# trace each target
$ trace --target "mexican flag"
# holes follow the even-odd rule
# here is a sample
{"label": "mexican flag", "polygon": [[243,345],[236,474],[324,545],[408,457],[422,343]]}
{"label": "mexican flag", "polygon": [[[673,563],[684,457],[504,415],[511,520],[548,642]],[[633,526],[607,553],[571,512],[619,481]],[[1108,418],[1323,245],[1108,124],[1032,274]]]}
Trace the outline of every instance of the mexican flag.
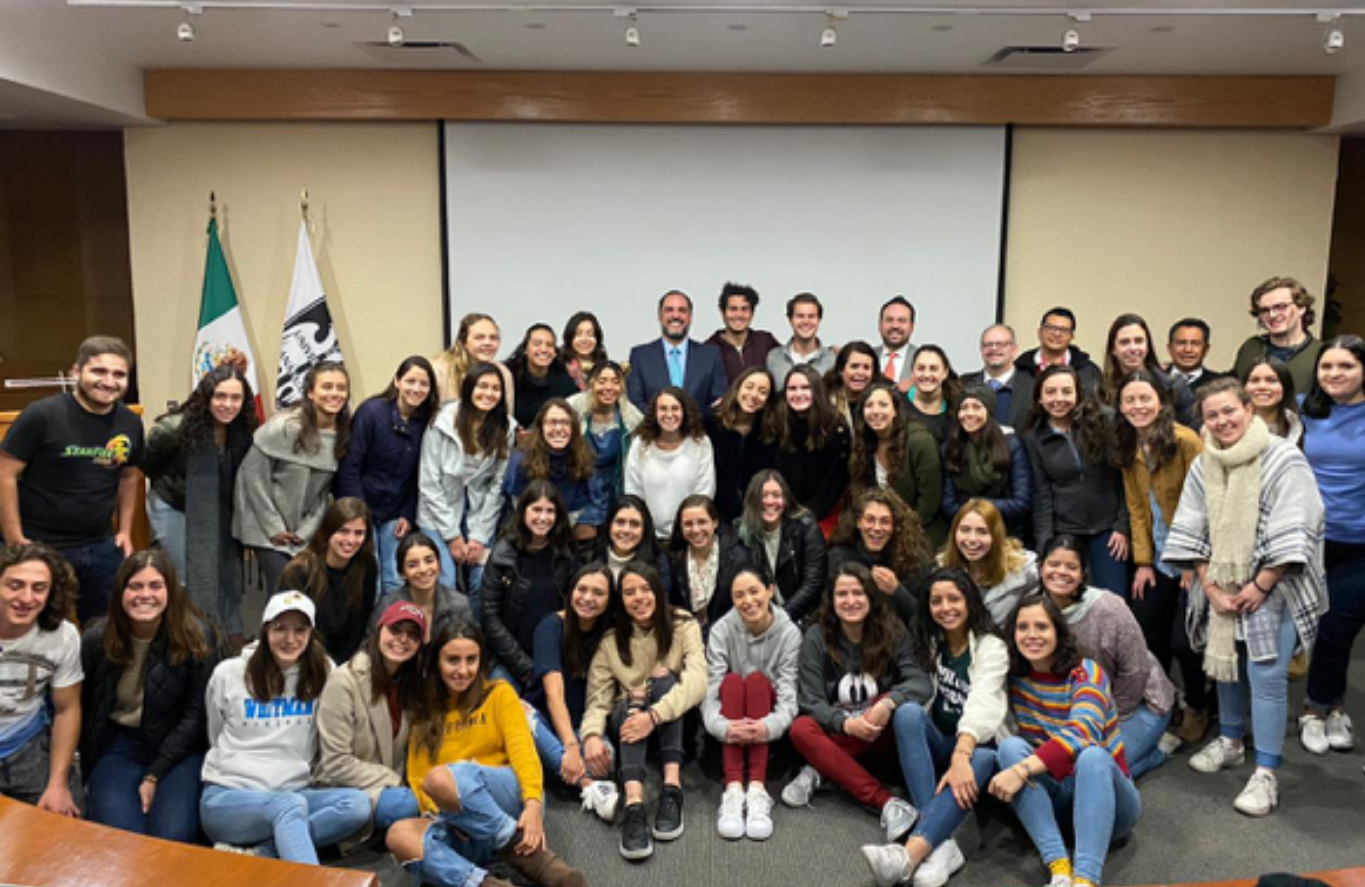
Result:
{"label": "mexican flag", "polygon": [[225,363],[234,364],[244,374],[256,396],[256,411],[260,414],[260,401],[254,357],[248,340],[235,290],[223,253],[218,233],[216,218],[211,218],[208,227],[208,246],[198,326],[192,360],[192,384],[196,386],[205,374]]}
{"label": "mexican flag", "polygon": [[282,334],[276,392],[276,407],[281,409],[304,400],[304,379],[311,367],[324,362],[342,363],[342,353],[326,300],[326,295],[312,250],[306,220],[300,223],[291,289]]}

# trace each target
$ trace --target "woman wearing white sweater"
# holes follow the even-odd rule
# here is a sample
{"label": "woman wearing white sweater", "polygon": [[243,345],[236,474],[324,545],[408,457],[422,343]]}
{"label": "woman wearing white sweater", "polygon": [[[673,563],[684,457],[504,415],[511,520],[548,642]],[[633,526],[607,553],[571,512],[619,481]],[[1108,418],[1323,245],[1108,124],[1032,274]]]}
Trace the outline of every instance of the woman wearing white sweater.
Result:
{"label": "woman wearing white sweater", "polygon": [[914,621],[915,648],[924,659],[921,665],[934,680],[934,696],[926,706],[906,706],[909,714],[895,718],[896,743],[913,803],[920,813],[916,826],[905,845],[865,846],[862,851],[880,887],[913,882],[914,887],[941,887],[966,861],[952,834],[970,812],[995,769],[995,741],[1005,736],[1008,711],[1007,682],[1010,656],[969,573],[959,568],[937,568],[927,577],[918,620]]}
{"label": "woman wearing white sweater", "polygon": [[707,691],[702,703],[702,718],[707,731],[723,744],[722,757],[726,787],[721,803],[717,827],[722,837],[733,840],[743,836],[763,841],[772,835],[772,800],[765,787],[769,745],[783,736],[798,713],[797,688],[802,633],[782,608],[772,606],[776,587],[753,568],[744,567],[735,576],[729,587],[733,607],[712,625],[707,644]]}
{"label": "woman wearing white sweater", "polygon": [[715,469],[712,445],[705,432],[700,412],[689,394],[671,385],[655,395],[644,420],[637,429],[626,462],[624,487],[626,493],[640,496],[648,505],[660,541],[668,540],[680,503],[691,494],[713,496],[715,492]]}
{"label": "woman wearing white sweater", "polygon": [[223,849],[317,865],[317,847],[333,844],[365,826],[370,817],[370,801],[364,792],[354,788],[310,789],[310,766],[317,753],[316,707],[331,665],[312,628],[315,615],[314,603],[300,592],[288,591],[273,595],[263,612],[263,641],[244,650],[242,656],[222,662],[213,672],[206,695],[209,751],[204,764],[200,816],[204,832]]}

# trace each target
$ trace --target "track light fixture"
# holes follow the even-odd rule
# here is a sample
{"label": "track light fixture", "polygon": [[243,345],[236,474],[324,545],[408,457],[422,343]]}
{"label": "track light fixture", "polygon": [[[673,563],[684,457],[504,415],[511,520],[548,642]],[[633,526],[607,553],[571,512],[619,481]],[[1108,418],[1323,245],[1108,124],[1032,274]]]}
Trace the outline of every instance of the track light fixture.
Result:
{"label": "track light fixture", "polygon": [[820,46],[823,48],[833,48],[837,43],[838,37],[836,27],[836,20],[847,20],[847,12],[841,14],[833,11],[826,12],[827,23],[820,36]]}
{"label": "track light fixture", "polygon": [[195,4],[188,4],[181,7],[184,15],[182,22],[178,25],[176,33],[177,39],[181,42],[189,43],[195,41],[196,37],[195,29],[190,17],[202,14],[202,7]]}
{"label": "track light fixture", "polygon": [[1062,38],[1061,47],[1064,52],[1072,53],[1078,50],[1081,44],[1081,34],[1075,25],[1090,21],[1090,13],[1071,13],[1067,15],[1072,20],[1072,26],[1065,31]]}
{"label": "track light fixture", "polygon": [[401,47],[405,41],[405,32],[398,22],[398,15],[395,11],[393,15],[392,23],[387,32],[387,41],[390,46],[397,47]]}
{"label": "track light fixture", "polygon": [[637,22],[636,16],[633,12],[630,17],[630,23],[625,30],[624,37],[626,44],[630,47],[638,47],[641,43],[641,37]]}
{"label": "track light fixture", "polygon": [[1333,18],[1328,29],[1325,33],[1323,47],[1325,52],[1330,55],[1336,53],[1345,47],[1345,36],[1339,18]]}

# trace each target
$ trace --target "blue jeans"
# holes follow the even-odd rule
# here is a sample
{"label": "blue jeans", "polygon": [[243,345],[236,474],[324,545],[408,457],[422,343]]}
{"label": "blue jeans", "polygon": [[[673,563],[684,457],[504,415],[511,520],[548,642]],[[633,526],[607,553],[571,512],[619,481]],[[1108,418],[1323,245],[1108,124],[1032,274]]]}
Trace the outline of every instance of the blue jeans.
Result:
{"label": "blue jeans", "polygon": [[[897,708],[893,718],[897,752],[912,801],[921,814],[913,834],[924,839],[934,848],[949,839],[970,812],[959,807],[950,789],[935,793],[939,777],[949,769],[957,737],[947,737],[937,728],[926,708],[917,704],[907,704]],[[972,753],[971,764],[978,789],[982,790],[996,769],[996,753],[992,747],[976,747]]]}
{"label": "blue jeans", "polygon": [[1237,683],[1216,683],[1220,712],[1220,735],[1240,742],[1246,733],[1247,687],[1250,693],[1251,722],[1255,740],[1257,765],[1275,770],[1281,765],[1288,708],[1288,689],[1287,670],[1294,651],[1297,635],[1295,624],[1286,605],[1283,610],[1279,634],[1278,654],[1275,659],[1258,663],[1249,661],[1245,644],[1238,641],[1237,648],[1240,679]]}
{"label": "blue jeans", "polygon": [[[1100,746],[1088,746],[1077,756],[1072,774],[1059,781],[1046,774],[1035,778],[1033,785],[1024,787],[1013,799],[1012,806],[1047,865],[1067,857],[1067,851],[1057,823],[1057,815],[1071,807],[1075,837],[1074,876],[1098,884],[1102,883],[1102,869],[1111,841],[1129,834],[1141,816],[1141,797],[1132,780],[1124,774],[1108,751]],[[1020,737],[1010,737],[1002,742],[997,755],[1001,771],[1020,763],[1034,753],[1033,747]]]}
{"label": "blue jeans", "polygon": [[1078,540],[1086,547],[1089,583],[1095,587],[1109,590],[1128,600],[1130,593],[1130,586],[1127,563],[1116,559],[1110,554],[1108,545],[1112,532],[1105,532],[1097,534],[1077,536]]}
{"label": "blue jeans", "polygon": [[377,829],[386,829],[395,823],[404,819],[417,818],[421,816],[421,810],[415,795],[411,789],[406,787],[391,787],[382,789],[374,807],[374,824]]}
{"label": "blue jeans", "polygon": [[110,599],[115,575],[125,559],[122,551],[111,536],[101,541],[85,545],[57,549],[71,565],[76,574],[79,590],[76,614],[83,625],[96,618],[108,615]]}
{"label": "blue jeans", "polygon": [[[391,593],[403,585],[404,581],[400,575],[396,559],[397,548],[401,540],[393,534],[398,521],[394,519],[380,524],[376,530],[375,550],[379,568],[379,597]],[[444,580],[444,565],[441,579]]]}
{"label": "blue jeans", "polygon": [[1305,704],[1322,716],[1344,702],[1353,643],[1365,623],[1365,544],[1352,545],[1329,540],[1325,543],[1325,562],[1329,609],[1320,620],[1316,642],[1313,648]]}
{"label": "blue jeans", "polygon": [[449,887],[472,887],[482,882],[487,873],[483,868],[498,850],[506,846],[515,836],[522,807],[519,783],[510,767],[487,767],[470,761],[448,765],[459,793],[461,810],[454,813],[443,812],[423,836],[423,857],[404,866],[423,882]]}
{"label": "blue jeans", "polygon": [[306,789],[274,792],[227,788],[206,782],[200,806],[200,816],[205,832],[211,840],[239,846],[256,847],[262,855],[305,864],[318,865],[317,847],[332,845],[364,827],[370,818],[369,796],[357,789]]}
{"label": "blue jeans", "polygon": [[[565,748],[546,716],[537,709],[531,709],[528,720],[536,748],[546,774],[550,774],[559,777],[565,752]],[[598,774],[587,772],[587,781],[608,778],[611,772],[610,766],[606,773]],[[612,753],[612,747],[606,737],[602,737],[609,753]],[[579,738],[576,730],[575,739]]]}
{"label": "blue jeans", "polygon": [[146,511],[157,544],[171,559],[183,583],[187,574],[186,559],[186,515],[162,500],[153,492],[149,491],[146,498]]}
{"label": "blue jeans", "polygon": [[[451,556],[446,542],[438,531],[426,529],[420,530],[435,542],[440,566],[439,583],[444,587],[454,589],[459,587],[457,566]],[[472,615],[476,625],[481,618],[479,605],[481,584],[485,565],[465,566],[466,582],[464,590],[470,602]],[[468,540],[467,527],[462,524],[461,530]],[[494,543],[490,541],[485,546],[490,552]]]}
{"label": "blue jeans", "polygon": [[191,844],[199,841],[200,776],[204,753],[192,754],[178,763],[158,781],[150,812],[143,813],[138,791],[151,761],[143,755],[138,731],[110,725],[114,741],[96,763],[89,777],[86,789],[86,818],[94,822],[142,835]]}
{"label": "blue jeans", "polygon": [[1167,757],[1159,748],[1159,742],[1170,722],[1171,711],[1160,715],[1144,705],[1140,705],[1133,714],[1118,726],[1125,749],[1131,776],[1134,780],[1164,763]]}

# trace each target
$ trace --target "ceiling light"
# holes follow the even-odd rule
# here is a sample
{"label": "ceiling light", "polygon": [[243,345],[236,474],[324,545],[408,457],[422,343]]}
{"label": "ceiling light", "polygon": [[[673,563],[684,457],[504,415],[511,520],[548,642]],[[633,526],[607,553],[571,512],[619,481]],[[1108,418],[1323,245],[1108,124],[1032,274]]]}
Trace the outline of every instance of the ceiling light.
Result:
{"label": "ceiling light", "polygon": [[1062,48],[1066,53],[1074,52],[1080,47],[1081,39],[1078,29],[1071,28],[1064,32],[1062,40]]}
{"label": "ceiling light", "polygon": [[194,42],[196,38],[195,29],[190,19],[191,16],[202,14],[202,7],[197,4],[187,4],[181,7],[184,15],[184,20],[178,25],[176,33],[177,39],[181,42]]}
{"label": "ceiling light", "polygon": [[1333,19],[1331,26],[1327,31],[1325,35],[1323,44],[1324,50],[1327,54],[1335,54],[1343,48],[1345,43],[1345,36],[1339,19]]}
{"label": "ceiling light", "polygon": [[835,26],[835,17],[833,13],[827,13],[827,25],[822,31],[820,37],[820,45],[824,48],[830,48],[835,46],[837,42],[837,32]]}
{"label": "ceiling light", "polygon": [[635,23],[635,16],[631,15],[631,24],[625,29],[624,38],[628,47],[638,47],[641,43],[641,37],[639,28]]}
{"label": "ceiling light", "polygon": [[393,22],[387,32],[387,41],[390,46],[397,47],[401,47],[405,41],[405,33],[403,29],[397,22],[397,17],[395,13]]}

